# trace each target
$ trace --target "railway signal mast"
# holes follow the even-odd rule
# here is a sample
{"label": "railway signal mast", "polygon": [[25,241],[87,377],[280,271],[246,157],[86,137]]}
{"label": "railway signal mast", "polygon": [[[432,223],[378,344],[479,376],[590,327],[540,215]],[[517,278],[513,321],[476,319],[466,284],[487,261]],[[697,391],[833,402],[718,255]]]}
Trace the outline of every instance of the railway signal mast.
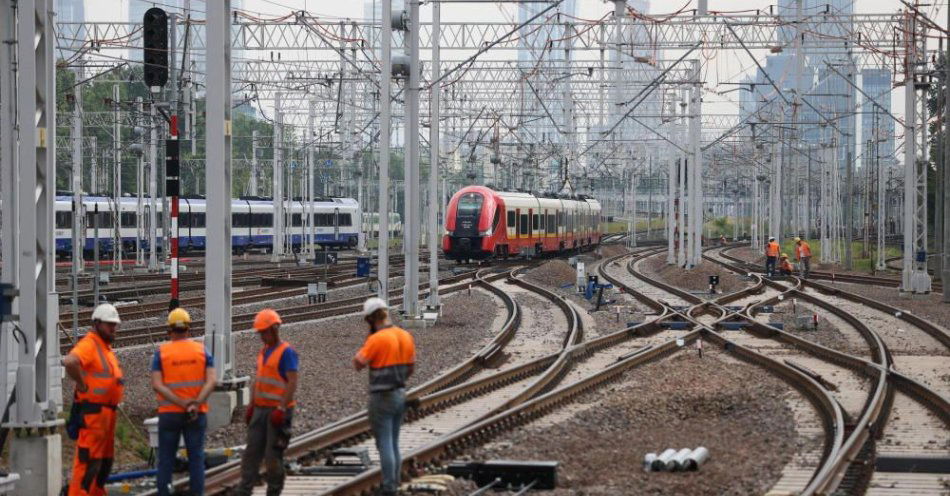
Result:
{"label": "railway signal mast", "polygon": [[[169,42],[168,17],[164,10],[156,6],[144,12],[143,21],[143,78],[152,95],[153,105],[155,105],[155,96],[160,94],[162,89],[168,83],[169,65]],[[177,115],[172,115],[168,118],[169,126],[169,137],[166,141],[166,196],[170,196],[170,250],[171,280],[169,309],[179,308],[179,287],[178,272],[179,260],[178,225],[180,182],[179,178],[180,170],[178,131],[178,122]]]}

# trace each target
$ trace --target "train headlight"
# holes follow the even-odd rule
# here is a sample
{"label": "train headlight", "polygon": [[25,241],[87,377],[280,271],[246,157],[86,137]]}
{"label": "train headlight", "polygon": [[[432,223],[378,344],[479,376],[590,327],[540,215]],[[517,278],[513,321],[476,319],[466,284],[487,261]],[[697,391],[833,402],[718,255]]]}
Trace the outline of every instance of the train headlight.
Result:
{"label": "train headlight", "polygon": [[479,236],[483,236],[488,237],[492,236],[492,229],[489,229],[485,231],[479,231]]}

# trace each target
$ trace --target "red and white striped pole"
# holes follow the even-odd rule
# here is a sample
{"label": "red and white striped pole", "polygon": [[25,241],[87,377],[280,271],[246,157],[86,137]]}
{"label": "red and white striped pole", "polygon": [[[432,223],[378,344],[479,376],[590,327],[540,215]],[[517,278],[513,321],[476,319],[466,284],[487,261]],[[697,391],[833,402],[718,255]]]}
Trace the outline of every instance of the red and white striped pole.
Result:
{"label": "red and white striped pole", "polygon": [[169,309],[179,308],[179,277],[178,273],[179,257],[179,238],[178,225],[180,185],[178,127],[178,120],[176,115],[171,115],[170,120],[170,137],[166,144],[166,190],[171,198],[170,211],[170,241],[171,291]]}

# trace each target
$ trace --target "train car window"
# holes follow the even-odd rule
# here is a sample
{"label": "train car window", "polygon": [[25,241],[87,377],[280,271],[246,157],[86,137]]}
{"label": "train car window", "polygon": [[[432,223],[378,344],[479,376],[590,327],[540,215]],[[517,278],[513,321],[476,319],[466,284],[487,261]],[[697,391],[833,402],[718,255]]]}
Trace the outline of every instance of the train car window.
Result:
{"label": "train car window", "polygon": [[545,230],[545,225],[546,215],[542,213],[541,215],[540,213],[540,221],[539,228],[543,233]]}
{"label": "train car window", "polygon": [[342,227],[347,227],[352,226],[352,217],[350,213],[339,214],[340,221],[339,225]]}
{"label": "train car window", "polygon": [[500,212],[496,209],[492,222],[492,229],[493,231],[497,229],[500,219]]}
{"label": "train car window", "polygon": [[72,212],[68,211],[56,211],[55,214],[55,223],[56,229],[70,229],[72,222]]}
{"label": "train car window", "polygon": [[532,230],[538,230],[540,224],[539,219],[539,215],[537,214],[533,214],[532,223]]}
{"label": "train car window", "polygon": [[[98,212],[98,227],[101,229],[108,229],[112,227],[112,217],[111,212]],[[96,215],[93,211],[87,214],[87,228],[92,229],[95,227]]]}
{"label": "train car window", "polygon": [[194,222],[193,227],[203,228],[206,227],[206,213],[197,213],[193,214],[195,223]]}
{"label": "train car window", "polygon": [[254,213],[249,215],[249,227],[255,227],[264,228],[273,226],[273,214]]}
{"label": "train car window", "polygon": [[516,215],[514,211],[508,211],[507,214],[507,227],[511,228],[515,228],[516,226]]}
{"label": "train car window", "polygon": [[120,216],[121,226],[122,228],[129,227],[136,227],[136,214],[133,212],[122,212]]}
{"label": "train car window", "polygon": [[232,227],[248,227],[248,218],[250,214],[240,213],[232,213]]}
{"label": "train car window", "polygon": [[291,216],[291,226],[294,227],[298,227],[302,226],[302,214],[297,213],[293,213]]}
{"label": "train car window", "polygon": [[546,214],[547,220],[546,231],[548,234],[552,234],[556,232],[555,214]]}
{"label": "train car window", "polygon": [[457,209],[457,215],[462,216],[477,217],[480,212],[483,200],[482,195],[474,193],[466,193],[460,198]]}
{"label": "train car window", "polygon": [[520,217],[519,234],[524,235],[528,235],[529,225],[529,220],[527,214],[521,214]]}

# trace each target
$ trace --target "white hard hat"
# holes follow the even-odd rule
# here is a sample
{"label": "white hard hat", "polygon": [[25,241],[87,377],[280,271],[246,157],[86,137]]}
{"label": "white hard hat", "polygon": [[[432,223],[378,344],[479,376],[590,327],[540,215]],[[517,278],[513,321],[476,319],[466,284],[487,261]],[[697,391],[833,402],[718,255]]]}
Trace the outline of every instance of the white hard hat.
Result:
{"label": "white hard hat", "polygon": [[118,311],[112,304],[104,303],[96,307],[92,315],[92,321],[99,321],[109,323],[120,324],[121,322]]}
{"label": "white hard hat", "polygon": [[376,311],[382,309],[389,309],[388,305],[383,299],[376,297],[371,297],[364,302],[362,314],[363,317],[366,317],[372,314]]}

